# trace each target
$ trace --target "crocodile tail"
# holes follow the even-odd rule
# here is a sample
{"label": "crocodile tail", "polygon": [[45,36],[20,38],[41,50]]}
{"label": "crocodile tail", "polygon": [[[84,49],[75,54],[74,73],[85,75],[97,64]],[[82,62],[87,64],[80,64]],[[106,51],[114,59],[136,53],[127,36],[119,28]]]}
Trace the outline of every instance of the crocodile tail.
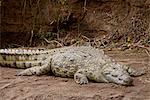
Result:
{"label": "crocodile tail", "polygon": [[37,49],[37,50],[32,49],[34,50],[30,49],[26,50],[28,49],[0,49],[0,61],[25,61],[30,60],[28,61],[37,60],[43,59],[46,57],[42,56],[44,57],[41,56],[48,53],[49,52],[45,50],[41,50]]}
{"label": "crocodile tail", "polygon": [[19,68],[23,68],[24,69],[36,66],[42,66],[44,64],[43,61],[37,60],[39,61],[0,61],[0,66],[6,67],[4,66],[10,67]]}
{"label": "crocodile tail", "polygon": [[0,49],[0,66],[16,67],[17,68],[27,68],[35,66],[38,66],[36,65],[40,66],[42,61],[46,59],[45,53],[46,55],[47,51],[45,50],[38,50],[40,49],[35,50],[19,49]]}

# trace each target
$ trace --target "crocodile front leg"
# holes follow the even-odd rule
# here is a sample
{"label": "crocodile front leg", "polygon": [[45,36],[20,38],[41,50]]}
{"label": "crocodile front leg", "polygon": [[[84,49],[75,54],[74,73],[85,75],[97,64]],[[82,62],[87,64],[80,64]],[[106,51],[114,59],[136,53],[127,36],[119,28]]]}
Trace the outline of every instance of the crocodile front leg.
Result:
{"label": "crocodile front leg", "polygon": [[101,72],[100,68],[96,67],[91,68],[90,66],[89,68],[81,69],[80,69],[75,73],[74,78],[75,82],[79,84],[87,84],[88,83],[88,79],[96,82],[104,82],[108,83],[108,79],[107,81],[104,76],[101,74]]}
{"label": "crocodile front leg", "polygon": [[87,84],[88,82],[87,76],[80,71],[77,71],[74,76],[74,78],[75,82],[82,85],[83,84]]}
{"label": "crocodile front leg", "polygon": [[26,69],[23,71],[17,74],[19,76],[25,76],[38,75],[42,75],[47,73],[51,71],[51,59],[48,59],[43,62],[44,64],[41,66],[37,66]]}

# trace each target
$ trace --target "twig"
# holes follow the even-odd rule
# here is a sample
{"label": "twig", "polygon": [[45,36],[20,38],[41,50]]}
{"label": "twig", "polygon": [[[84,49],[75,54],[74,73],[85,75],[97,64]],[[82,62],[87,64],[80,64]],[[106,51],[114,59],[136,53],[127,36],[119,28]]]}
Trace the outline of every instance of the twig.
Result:
{"label": "twig", "polygon": [[89,43],[90,41],[91,40],[87,37],[83,35],[81,35],[81,37],[87,39],[88,41]]}
{"label": "twig", "polygon": [[150,52],[149,54],[150,50],[150,47],[146,47],[142,45],[136,44],[131,44],[131,46],[139,47],[145,49],[145,53],[146,52],[148,56],[150,56]]}
{"label": "twig", "polygon": [[87,1],[85,0],[84,3],[84,8],[83,6],[84,12],[85,13],[87,9],[86,10],[86,5]]}
{"label": "twig", "polygon": [[54,20],[50,22],[50,25],[52,25],[55,21]]}
{"label": "twig", "polygon": [[30,46],[31,46],[33,37],[34,32],[33,34],[33,29],[31,32],[31,36],[29,42],[30,42]]}
{"label": "twig", "polygon": [[38,0],[36,5],[38,6],[35,6],[39,8],[37,8],[38,10],[39,13],[40,11],[40,0]]}
{"label": "twig", "polygon": [[22,47],[22,45],[16,44],[10,44],[9,47],[15,46],[20,47]]}
{"label": "twig", "polygon": [[0,1],[0,8],[2,4],[2,1]]}
{"label": "twig", "polygon": [[82,41],[77,41],[76,43],[72,44],[72,46],[76,46]]}
{"label": "twig", "polygon": [[24,17],[26,5],[26,0],[23,1],[23,5],[22,16]]}
{"label": "twig", "polygon": [[64,39],[64,40],[68,40],[66,39],[68,38],[70,34],[67,34]]}
{"label": "twig", "polygon": [[63,45],[57,41],[56,40],[48,41],[45,37],[44,39],[45,41],[50,44],[50,43],[54,42],[58,44],[62,47],[63,47]]}
{"label": "twig", "polygon": [[142,45],[136,44],[131,44],[131,46],[133,46],[143,48],[149,51],[150,51],[150,47],[146,47]]}

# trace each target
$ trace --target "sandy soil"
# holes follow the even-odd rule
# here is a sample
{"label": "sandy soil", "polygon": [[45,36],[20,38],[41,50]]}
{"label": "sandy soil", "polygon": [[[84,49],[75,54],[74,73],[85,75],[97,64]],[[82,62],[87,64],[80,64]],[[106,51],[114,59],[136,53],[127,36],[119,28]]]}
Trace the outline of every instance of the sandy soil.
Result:
{"label": "sandy soil", "polygon": [[106,53],[115,59],[116,59],[116,61],[125,63],[126,64],[131,65],[131,67],[136,67],[136,69],[140,70],[140,68],[144,68],[147,70],[147,74],[140,77],[135,77],[134,80],[134,86],[128,86],[130,87],[122,86],[110,83],[94,83],[90,82],[89,84],[85,85],[79,85],[74,82],[73,79],[55,77],[46,75],[42,76],[33,76],[29,77],[25,76],[15,76],[15,74],[19,71],[21,71],[21,69],[17,69],[0,67],[1,74],[0,81],[0,100],[150,100],[150,58],[144,53],[138,53],[124,52],[114,51],[110,51]]}

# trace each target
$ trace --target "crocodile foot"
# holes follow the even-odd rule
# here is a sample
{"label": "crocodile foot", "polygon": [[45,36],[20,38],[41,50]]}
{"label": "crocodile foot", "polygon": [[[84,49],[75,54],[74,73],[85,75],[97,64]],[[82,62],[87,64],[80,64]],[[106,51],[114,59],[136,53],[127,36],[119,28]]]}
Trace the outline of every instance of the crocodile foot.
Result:
{"label": "crocodile foot", "polygon": [[88,83],[88,79],[87,78],[84,74],[76,73],[74,76],[74,78],[75,82],[82,85],[83,84],[87,84]]}

